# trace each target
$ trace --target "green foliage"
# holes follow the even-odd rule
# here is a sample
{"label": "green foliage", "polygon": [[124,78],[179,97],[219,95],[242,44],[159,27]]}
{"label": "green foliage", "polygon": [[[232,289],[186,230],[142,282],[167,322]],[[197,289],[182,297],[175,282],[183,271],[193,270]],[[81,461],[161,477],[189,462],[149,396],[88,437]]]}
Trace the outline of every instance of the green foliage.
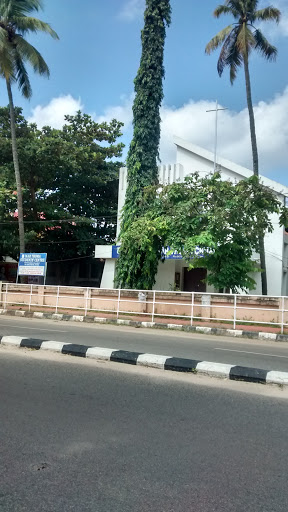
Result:
{"label": "green foliage", "polygon": [[[117,272],[116,281],[120,282],[123,287],[138,287],[141,281],[141,288],[151,287],[151,280],[147,273],[151,262],[146,262],[147,252],[133,254],[125,244],[127,239],[125,234],[130,225],[142,212],[142,198],[144,187],[156,184],[158,180],[158,170],[157,166],[159,154],[160,130],[160,108],[163,97],[163,79],[165,74],[164,65],[164,47],[166,35],[166,27],[170,25],[171,17],[170,0],[146,0],[146,8],[144,16],[144,28],[141,35],[142,43],[142,53],[140,65],[135,81],[135,98],[133,106],[133,118],[134,132],[127,159],[127,166],[128,172],[127,177],[128,185],[122,218],[121,235],[122,248],[120,252],[120,259],[117,265]],[[138,271],[132,272],[136,259],[140,261],[143,267],[143,279],[139,280]],[[131,274],[129,277],[125,269],[131,267]],[[137,249],[140,250],[141,243]]]}
{"label": "green foliage", "polygon": [[43,8],[41,0],[1,0],[0,5],[0,72],[5,79],[11,83],[16,82],[24,97],[28,98],[32,96],[32,91],[28,73],[26,69],[26,64],[32,65],[33,70],[41,75],[49,76],[49,69],[45,61],[37,49],[30,44],[24,37],[31,32],[43,32],[48,34],[55,39],[59,37],[49,24],[28,15]]}
{"label": "green foliage", "polygon": [[125,288],[147,290],[151,289],[155,281],[155,276],[157,272],[158,262],[161,257],[161,252],[162,248],[161,241],[161,237],[159,234],[159,224],[145,216],[135,220],[123,234],[122,239],[122,243],[120,249],[120,256],[122,265],[117,267],[118,272],[117,277],[120,283],[125,283]]}
{"label": "green foliage", "polygon": [[[217,289],[231,289],[235,292],[240,289],[254,289],[255,282],[248,274],[260,270],[259,266],[252,259],[253,251],[259,252],[259,241],[266,231],[273,232],[271,213],[280,213],[282,224],[287,220],[287,213],[272,191],[263,186],[256,176],[234,183],[222,180],[219,172],[202,178],[196,173],[185,179],[185,183],[177,183],[159,188],[154,187],[154,200],[151,204],[152,187],[145,190],[143,204],[147,199],[146,213],[135,221],[125,233],[124,244],[119,249],[128,263],[123,268],[120,282],[133,283],[135,288],[151,288],[154,283],[159,260],[165,258],[161,251],[162,247],[177,250],[192,267],[205,267],[209,271],[207,281]],[[203,257],[195,257],[196,247],[203,249]],[[148,262],[140,257],[141,251],[146,252]]]}
{"label": "green foliage", "polygon": [[[35,124],[29,125],[23,116],[21,109],[15,108],[16,129],[21,166],[27,251],[47,252],[49,260],[62,260],[92,254],[96,243],[109,243],[115,239],[117,208],[119,162],[115,161],[122,155],[123,144],[116,142],[121,133],[122,123],[114,120],[110,123],[95,123],[89,115],[79,112],[74,116],[66,116],[66,124],[61,131],[45,126],[41,131]],[[0,255],[18,256],[18,247],[17,218],[13,217],[17,204],[10,137],[9,108],[0,108],[0,220],[1,224],[0,235]]]}
{"label": "green foliage", "polygon": [[143,188],[152,184],[157,184],[158,174],[157,164],[159,151],[160,133],[160,108],[163,97],[163,80],[165,72],[163,63],[164,57],[164,46],[166,34],[166,26],[170,24],[171,9],[169,0],[146,0],[146,8],[144,16],[144,28],[142,32],[142,54],[139,69],[135,81],[135,98],[133,106],[133,118],[134,132],[127,159],[128,177],[127,175],[128,186],[125,205],[123,213],[122,226],[124,230],[127,224],[138,215],[138,206],[141,199]]}
{"label": "green foliage", "polygon": [[269,61],[275,60],[277,53],[277,49],[272,45],[268,41],[259,29],[255,29],[255,22],[272,21],[279,23],[281,15],[280,10],[272,6],[258,10],[259,0],[226,0],[224,5],[219,5],[214,12],[214,16],[217,18],[224,14],[230,14],[236,22],[226,27],[213,37],[206,47],[206,53],[209,54],[218,48],[222,45],[217,67],[220,77],[227,66],[230,70],[230,80],[232,84],[237,76],[237,69],[242,66],[243,60],[249,56],[250,52],[254,49],[258,51],[261,55]]}

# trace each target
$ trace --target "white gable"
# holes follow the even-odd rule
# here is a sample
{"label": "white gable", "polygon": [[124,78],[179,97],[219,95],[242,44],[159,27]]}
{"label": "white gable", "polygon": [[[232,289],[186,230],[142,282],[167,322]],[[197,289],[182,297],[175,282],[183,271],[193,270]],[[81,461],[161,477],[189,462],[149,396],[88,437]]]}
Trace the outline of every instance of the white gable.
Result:
{"label": "white gable", "polygon": [[[177,163],[182,164],[185,170],[185,175],[187,175],[197,171],[201,173],[211,172],[213,170],[214,162],[214,155],[213,153],[190,142],[184,140],[178,137],[174,136],[173,140],[177,148]],[[253,175],[252,171],[248,169],[223,158],[217,156],[217,166],[219,166],[223,174],[232,179],[238,180],[243,178],[247,178]],[[260,175],[261,180],[265,186],[284,196],[288,196],[288,187],[270,179]]]}

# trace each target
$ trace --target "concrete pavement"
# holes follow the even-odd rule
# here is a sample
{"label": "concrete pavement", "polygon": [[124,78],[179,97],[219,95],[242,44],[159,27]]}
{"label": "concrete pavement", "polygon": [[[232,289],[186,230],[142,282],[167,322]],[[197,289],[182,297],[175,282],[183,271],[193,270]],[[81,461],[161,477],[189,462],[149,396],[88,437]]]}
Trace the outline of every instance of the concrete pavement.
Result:
{"label": "concrete pavement", "polygon": [[56,355],[45,361],[41,352],[9,351],[5,349],[1,356],[0,389],[0,459],[0,512],[111,512],[195,512],[287,512],[288,435],[287,426],[288,418],[287,395],[281,390],[255,385],[252,393],[247,391],[250,385],[231,383],[221,388],[205,385],[189,381],[182,376],[143,369],[139,372],[133,367],[122,367],[120,372],[109,366],[73,359],[73,364]]}

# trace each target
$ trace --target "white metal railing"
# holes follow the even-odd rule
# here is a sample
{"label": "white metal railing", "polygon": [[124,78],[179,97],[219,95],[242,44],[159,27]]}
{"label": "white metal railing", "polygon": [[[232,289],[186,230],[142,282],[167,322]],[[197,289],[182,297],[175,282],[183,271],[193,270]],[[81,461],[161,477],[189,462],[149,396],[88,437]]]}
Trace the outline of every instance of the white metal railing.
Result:
{"label": "white metal railing", "polygon": [[217,323],[229,323],[235,330],[238,324],[256,325],[270,325],[281,328],[281,334],[288,325],[288,297],[280,296],[265,296],[190,292],[176,292],[155,290],[151,291],[142,290],[81,288],[62,286],[13,284],[3,283],[0,289],[0,303],[3,310],[20,307],[29,311],[37,309],[43,310],[47,309],[55,313],[64,312],[81,311],[85,316],[89,313],[97,314],[102,313],[115,315],[117,319],[126,315],[143,318],[150,318],[153,324],[157,318],[176,319],[192,326],[196,322],[206,321]]}

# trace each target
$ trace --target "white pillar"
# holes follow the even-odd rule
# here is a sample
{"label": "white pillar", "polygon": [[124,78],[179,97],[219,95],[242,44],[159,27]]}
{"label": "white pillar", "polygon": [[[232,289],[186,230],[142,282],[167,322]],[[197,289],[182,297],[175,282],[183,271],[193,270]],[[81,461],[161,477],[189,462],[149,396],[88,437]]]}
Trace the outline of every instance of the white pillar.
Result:
{"label": "white pillar", "polygon": [[116,260],[114,259],[106,259],[102,276],[100,288],[109,289],[114,288],[115,270]]}

